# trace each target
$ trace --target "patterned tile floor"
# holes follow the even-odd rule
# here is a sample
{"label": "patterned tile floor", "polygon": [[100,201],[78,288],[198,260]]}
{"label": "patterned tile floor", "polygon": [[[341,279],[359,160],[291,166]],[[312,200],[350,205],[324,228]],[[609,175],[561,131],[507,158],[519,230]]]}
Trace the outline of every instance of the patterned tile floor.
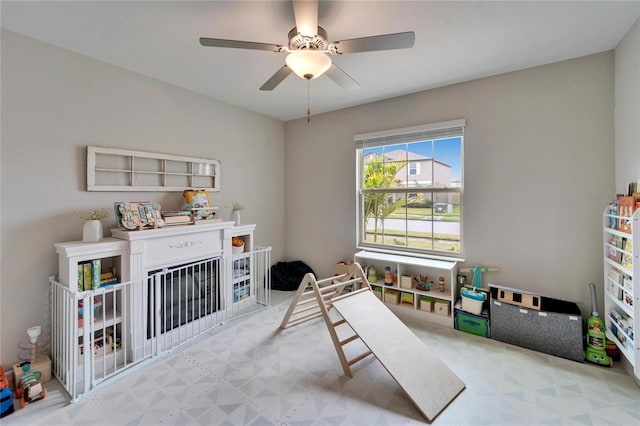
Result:
{"label": "patterned tile floor", "polygon": [[[356,365],[353,379],[344,376],[323,321],[318,319],[279,332],[278,327],[292,293],[274,294],[273,308],[221,327],[179,349],[98,388],[77,403],[68,404],[68,396],[52,381],[49,386],[51,396],[1,420],[2,425],[23,424],[56,425],[199,425],[389,425],[422,424],[427,423],[402,390],[377,361],[370,358]],[[466,384],[466,388],[432,423],[437,425],[640,425],[640,386],[619,367],[611,369],[566,360],[433,325],[408,322],[410,327]]]}

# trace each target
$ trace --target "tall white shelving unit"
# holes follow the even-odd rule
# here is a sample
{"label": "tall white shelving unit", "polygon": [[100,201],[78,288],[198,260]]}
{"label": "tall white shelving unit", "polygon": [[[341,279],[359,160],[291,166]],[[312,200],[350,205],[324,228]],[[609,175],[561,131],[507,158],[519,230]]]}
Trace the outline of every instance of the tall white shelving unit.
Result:
{"label": "tall white shelving unit", "polygon": [[[603,315],[607,328],[606,332],[607,338],[615,342],[621,352],[631,365],[635,376],[640,380],[640,337],[636,334],[640,328],[640,209],[636,210],[631,217],[620,216],[610,212],[608,208],[603,213],[604,274],[605,292],[604,303],[605,311]],[[631,233],[625,232],[613,228],[612,224],[619,224],[620,220],[631,222]]]}

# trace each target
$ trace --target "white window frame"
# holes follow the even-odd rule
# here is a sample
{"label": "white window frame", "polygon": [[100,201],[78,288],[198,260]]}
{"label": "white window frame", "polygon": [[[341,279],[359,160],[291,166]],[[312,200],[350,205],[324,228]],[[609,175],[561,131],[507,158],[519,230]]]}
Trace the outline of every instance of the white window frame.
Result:
{"label": "white window frame", "polygon": [[[464,156],[464,128],[467,120],[461,119],[410,127],[358,134],[354,135],[354,141],[356,145],[356,186],[357,190],[356,199],[356,243],[358,248],[383,252],[398,253],[408,252],[413,255],[429,257],[452,258],[460,260],[464,258],[463,227]],[[432,249],[427,249],[403,246],[396,246],[366,242],[363,236],[365,232],[363,215],[364,197],[365,192],[376,192],[413,193],[430,194],[432,201],[437,193],[457,193],[460,201],[460,252],[454,252]],[[431,186],[423,189],[411,187],[388,190],[373,189],[365,190],[361,188],[364,168],[363,153],[366,148],[442,139],[452,137],[461,137],[460,168],[460,186],[449,186],[444,188]],[[412,176],[409,171],[409,166],[413,161],[407,165],[407,176]]]}
{"label": "white window frame", "polygon": [[[420,163],[415,161],[411,161],[413,162],[409,162],[408,169],[408,175],[411,176],[415,176],[420,175]],[[412,169],[413,167],[413,171],[412,173]]]}

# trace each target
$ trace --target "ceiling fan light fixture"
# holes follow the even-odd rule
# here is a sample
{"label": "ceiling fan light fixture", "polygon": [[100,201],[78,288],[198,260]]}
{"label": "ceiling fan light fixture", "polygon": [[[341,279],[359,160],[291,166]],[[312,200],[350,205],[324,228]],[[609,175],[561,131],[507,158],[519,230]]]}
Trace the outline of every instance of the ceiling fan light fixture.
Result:
{"label": "ceiling fan light fixture", "polygon": [[332,66],[332,61],[327,55],[322,52],[311,50],[299,50],[290,53],[286,58],[285,61],[287,65],[295,74],[304,79],[310,80],[318,77],[328,70]]}

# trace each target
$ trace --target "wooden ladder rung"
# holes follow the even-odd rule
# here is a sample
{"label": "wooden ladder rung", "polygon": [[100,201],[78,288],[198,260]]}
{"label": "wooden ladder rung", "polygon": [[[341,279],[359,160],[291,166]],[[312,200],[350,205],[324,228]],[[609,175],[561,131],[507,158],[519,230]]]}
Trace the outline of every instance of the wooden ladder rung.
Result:
{"label": "wooden ladder rung", "polygon": [[349,361],[348,360],[348,365],[350,366],[358,362],[363,359],[369,355],[373,354],[372,353],[371,351],[368,351],[364,353]]}
{"label": "wooden ladder rung", "polygon": [[332,297],[331,302],[339,300],[348,297],[352,296],[359,293],[367,291],[371,291],[369,287],[364,287],[341,295],[333,298]]}
{"label": "wooden ladder rung", "polygon": [[332,326],[336,327],[345,323],[346,323],[346,320],[345,319],[341,319],[331,324],[334,325]]}
{"label": "wooden ladder rung", "polygon": [[289,321],[292,323],[296,323],[304,321],[302,320],[307,320],[313,318],[313,317],[322,316],[322,312],[320,311],[316,311],[318,312],[313,312],[301,317],[292,319]]}
{"label": "wooden ladder rung", "polygon": [[334,283],[330,285],[322,286],[324,287],[320,288],[320,292],[323,294],[330,290],[334,290],[337,288],[346,286],[353,283],[360,282],[361,282],[361,278],[358,277],[353,279],[342,282]]}
{"label": "wooden ladder rung", "polygon": [[339,342],[341,346],[343,346],[359,338],[360,337],[356,334],[353,335]]}
{"label": "wooden ladder rung", "polygon": [[314,310],[315,309],[319,311],[317,312],[320,312],[319,308],[316,303],[316,305],[307,306],[307,307],[301,309],[297,309],[293,311],[292,315],[294,315],[305,312],[310,310]]}
{"label": "wooden ladder rung", "polygon": [[[309,295],[305,294],[303,294],[300,298],[296,305],[301,305],[310,303],[316,301],[315,296],[314,294]],[[310,297],[309,297],[302,299],[306,296],[312,296]]]}

